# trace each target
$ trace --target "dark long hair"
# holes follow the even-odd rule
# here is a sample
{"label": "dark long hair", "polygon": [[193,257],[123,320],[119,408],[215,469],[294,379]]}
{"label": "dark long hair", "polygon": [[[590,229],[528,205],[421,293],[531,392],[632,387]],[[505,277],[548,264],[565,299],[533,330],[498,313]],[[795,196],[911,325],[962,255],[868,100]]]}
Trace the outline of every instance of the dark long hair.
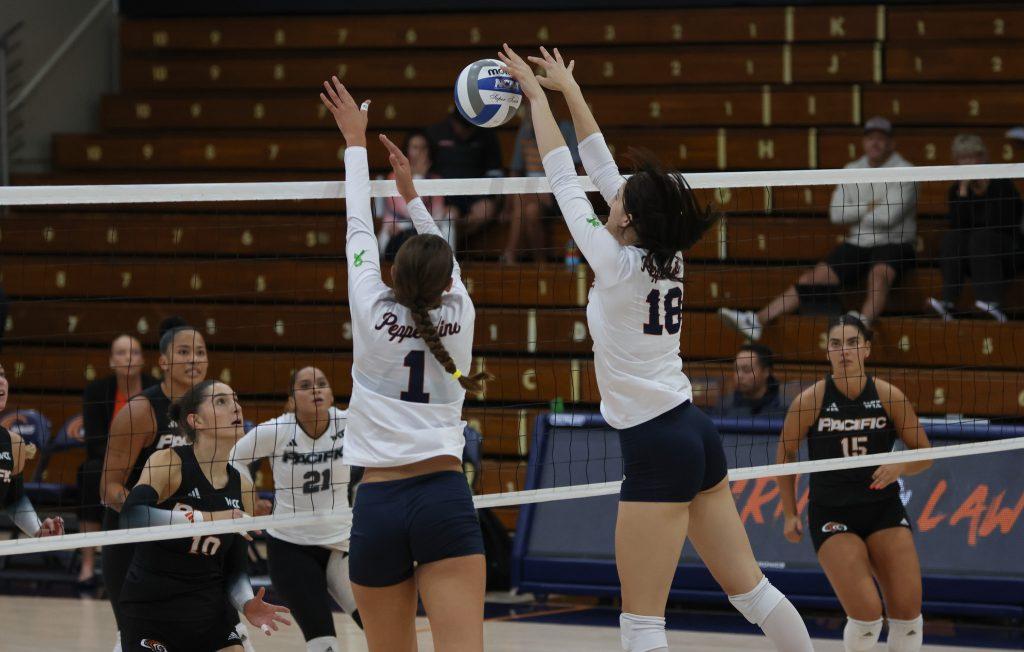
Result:
{"label": "dark long hair", "polygon": [[708,206],[701,208],[693,192],[682,175],[664,170],[657,158],[645,150],[631,149],[628,156],[634,163],[634,172],[626,182],[622,198],[624,211],[630,216],[638,239],[636,245],[646,251],[643,261],[643,268],[655,280],[667,279],[682,282],[682,260],[679,253],[685,252],[700,240],[703,235],[718,219],[718,215]]}
{"label": "dark long hair", "polygon": [[848,314],[843,314],[830,319],[826,332],[830,333],[832,329],[838,326],[844,326],[848,325],[856,328],[865,341],[871,342],[873,336],[873,332],[862,320],[855,316]]}
{"label": "dark long hair", "polygon": [[178,432],[187,439],[190,443],[195,444],[197,440],[197,432],[188,422],[188,415],[197,413],[199,407],[206,398],[210,390],[218,380],[208,379],[195,385],[173,403],[168,410],[168,415],[172,421],[177,422]]}
{"label": "dark long hair", "polygon": [[[427,345],[434,357],[449,374],[456,374],[457,366],[442,342],[435,326],[430,319],[429,310],[438,307],[443,293],[452,277],[454,262],[453,252],[447,242],[439,236],[430,234],[420,234],[409,238],[400,247],[395,258],[393,276],[394,292],[397,302],[409,309],[419,335]],[[484,371],[476,374],[460,376],[457,380],[466,391],[479,394],[484,389],[483,382],[494,377]]]}

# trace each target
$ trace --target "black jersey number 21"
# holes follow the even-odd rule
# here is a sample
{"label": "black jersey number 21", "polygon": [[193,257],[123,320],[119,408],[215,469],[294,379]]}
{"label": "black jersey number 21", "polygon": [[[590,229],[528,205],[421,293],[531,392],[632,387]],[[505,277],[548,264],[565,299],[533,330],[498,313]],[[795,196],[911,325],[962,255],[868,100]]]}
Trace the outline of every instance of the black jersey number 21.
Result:
{"label": "black jersey number 21", "polygon": [[308,471],[303,476],[304,483],[302,488],[304,494],[309,494],[327,490],[331,487],[331,469],[325,469],[322,473],[315,470]]}
{"label": "black jersey number 21", "polygon": [[[682,290],[677,287],[666,292],[663,303],[660,290],[654,289],[648,294],[646,301],[649,305],[649,319],[643,326],[643,333],[650,335],[661,335],[666,332],[673,335],[678,333],[681,325],[682,305]],[[664,308],[664,327],[661,321],[662,303]]]}

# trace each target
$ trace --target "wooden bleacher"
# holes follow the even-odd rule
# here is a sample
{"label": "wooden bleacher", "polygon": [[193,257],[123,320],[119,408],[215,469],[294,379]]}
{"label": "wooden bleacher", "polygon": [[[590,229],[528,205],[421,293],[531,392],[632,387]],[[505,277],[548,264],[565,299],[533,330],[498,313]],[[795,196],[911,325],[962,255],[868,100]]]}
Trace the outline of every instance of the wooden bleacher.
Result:
{"label": "wooden bleacher", "polygon": [[[983,135],[995,162],[1024,162],[1024,146],[1003,136],[1022,117],[1024,8],[964,5],[948,7],[793,7],[620,11],[433,15],[125,20],[121,28],[122,89],[102,99],[100,132],[54,137],[54,174],[17,177],[17,183],[133,183],[339,179],[343,143],[316,95],[323,78],[336,73],[360,96],[372,97],[371,125],[396,137],[442,119],[451,109],[451,83],[465,63],[494,53],[501,39],[524,48],[556,44],[577,60],[577,73],[621,163],[628,146],[646,146],[676,169],[691,171],[841,167],[859,155],[860,124],[877,113],[894,120],[898,150],[916,165],[948,164],[950,140],[965,130]],[[227,379],[243,394],[247,418],[259,421],[279,413],[287,373],[296,365],[317,362],[329,373],[340,398],[349,393],[349,340],[341,201],[18,209],[0,218],[0,280],[13,301],[2,356],[13,385],[12,407],[37,407],[58,426],[79,408],[77,393],[89,378],[106,372],[106,342],[120,331],[133,332],[152,348],[160,318],[180,313],[204,331],[211,347],[211,376]],[[593,411],[598,399],[583,308],[592,276],[585,266],[572,271],[559,264],[495,265],[507,227],[499,224],[463,247],[464,276],[478,306],[475,364],[496,373],[484,400],[467,400],[466,419],[485,434],[484,491],[521,488],[533,419],[554,397]],[[757,307],[840,240],[845,231],[824,219],[831,187],[699,191],[726,217],[688,256],[682,351],[700,403],[711,404],[732,387],[729,359],[742,340],[713,315],[718,307]],[[943,232],[947,184],[923,184],[919,192],[918,269],[907,276],[878,325],[872,360],[878,374],[901,385],[922,413],[1018,418],[1024,413],[1024,327],[976,320],[951,323],[921,318],[925,299],[940,292],[935,260]],[[779,352],[781,379],[808,381],[823,373],[823,317],[795,316],[766,329],[765,342]],[[545,221],[548,259],[559,257],[569,234],[556,216]],[[49,476],[71,478],[78,459],[72,451],[51,462]],[[1009,295],[1011,307],[1024,307],[1024,281],[1016,280]],[[387,171],[382,149],[370,146],[371,165],[376,173]],[[497,130],[507,159],[516,123]],[[969,287],[960,306],[968,309],[973,296]],[[861,293],[843,297],[856,307]]]}

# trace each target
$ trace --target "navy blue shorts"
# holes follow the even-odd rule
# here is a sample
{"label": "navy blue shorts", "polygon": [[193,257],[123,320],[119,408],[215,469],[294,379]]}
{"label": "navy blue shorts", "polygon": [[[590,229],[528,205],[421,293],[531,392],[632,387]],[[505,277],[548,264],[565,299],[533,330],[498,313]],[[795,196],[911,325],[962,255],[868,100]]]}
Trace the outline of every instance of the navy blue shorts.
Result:
{"label": "navy blue shorts", "polygon": [[727,476],[727,463],[720,437],[711,419],[688,401],[644,423],[619,431],[625,476],[621,487],[620,500],[632,502],[690,502],[699,492],[712,488]]}
{"label": "navy blue shorts", "polygon": [[454,471],[445,471],[405,479],[361,484],[356,494],[350,544],[350,576],[353,583],[370,587],[383,587],[395,585],[412,577],[415,564],[425,564],[445,559],[484,553],[482,533],[470,490],[464,475]]}

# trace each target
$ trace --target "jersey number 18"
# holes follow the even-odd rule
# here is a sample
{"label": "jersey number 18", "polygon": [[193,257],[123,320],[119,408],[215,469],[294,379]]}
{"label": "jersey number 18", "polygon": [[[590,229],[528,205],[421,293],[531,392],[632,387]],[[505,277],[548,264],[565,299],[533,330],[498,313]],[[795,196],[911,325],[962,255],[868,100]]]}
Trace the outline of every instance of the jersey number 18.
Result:
{"label": "jersey number 18", "polygon": [[670,334],[676,334],[680,331],[682,310],[682,290],[677,287],[666,292],[664,300],[664,327],[661,320],[661,311],[662,303],[660,290],[654,289],[648,294],[646,301],[649,305],[649,319],[643,326],[643,332],[648,335],[661,335],[666,331]]}

